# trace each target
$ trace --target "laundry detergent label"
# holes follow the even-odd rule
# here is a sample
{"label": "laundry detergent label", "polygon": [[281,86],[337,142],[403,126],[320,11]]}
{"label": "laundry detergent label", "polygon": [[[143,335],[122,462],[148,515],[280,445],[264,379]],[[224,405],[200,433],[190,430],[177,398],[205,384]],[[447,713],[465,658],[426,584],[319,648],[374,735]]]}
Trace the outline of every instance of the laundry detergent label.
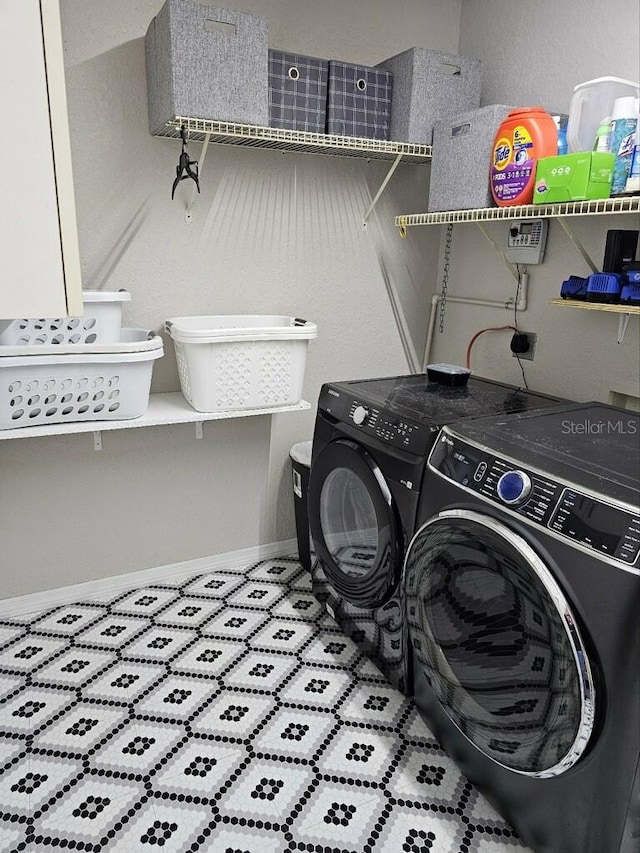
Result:
{"label": "laundry detergent label", "polygon": [[514,128],[510,136],[504,135],[499,138],[494,147],[491,171],[491,183],[496,200],[508,202],[515,200],[526,188],[535,172],[534,145],[532,138],[526,127],[519,125]]}

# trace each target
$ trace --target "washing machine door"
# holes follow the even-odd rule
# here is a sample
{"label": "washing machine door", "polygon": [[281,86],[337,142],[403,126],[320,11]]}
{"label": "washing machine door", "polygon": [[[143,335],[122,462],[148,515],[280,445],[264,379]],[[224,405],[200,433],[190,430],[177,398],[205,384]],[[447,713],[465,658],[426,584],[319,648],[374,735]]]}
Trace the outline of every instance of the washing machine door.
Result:
{"label": "washing machine door", "polygon": [[357,607],[371,609],[380,607],[387,602],[399,583],[402,565],[402,543],[398,540],[401,535],[391,493],[380,470],[372,456],[359,444],[348,439],[338,439],[327,444],[313,462],[308,493],[309,522],[317,554],[321,559],[327,580],[341,597]]}
{"label": "washing machine door", "polygon": [[486,757],[515,772],[538,777],[552,777],[566,772],[584,753],[593,730],[595,699],[591,668],[573,613],[553,575],[531,546],[519,535],[494,518],[458,508],[442,512],[423,525],[410,543],[405,562],[405,585],[408,622],[418,680],[423,675],[450,720]]}

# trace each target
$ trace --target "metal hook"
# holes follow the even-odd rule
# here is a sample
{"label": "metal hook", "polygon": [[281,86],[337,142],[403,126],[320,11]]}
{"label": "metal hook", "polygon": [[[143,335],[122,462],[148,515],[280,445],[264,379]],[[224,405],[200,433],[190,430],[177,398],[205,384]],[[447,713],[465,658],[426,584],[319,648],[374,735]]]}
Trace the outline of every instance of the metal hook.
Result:
{"label": "metal hook", "polygon": [[172,186],[171,198],[173,200],[176,188],[181,181],[190,178],[195,182],[198,192],[200,194],[199,177],[198,162],[189,158],[187,141],[188,137],[186,129],[183,124],[181,128],[180,133],[182,140],[182,149],[176,171],[176,177]]}

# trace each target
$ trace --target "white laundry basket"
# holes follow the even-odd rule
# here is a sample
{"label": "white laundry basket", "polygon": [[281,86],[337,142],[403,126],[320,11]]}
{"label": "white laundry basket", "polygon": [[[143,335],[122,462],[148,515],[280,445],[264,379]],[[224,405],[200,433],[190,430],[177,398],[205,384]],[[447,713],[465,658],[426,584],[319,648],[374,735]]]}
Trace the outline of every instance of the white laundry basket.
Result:
{"label": "white laundry basket", "polygon": [[181,388],[184,397],[193,408],[202,412],[234,411],[291,405],[301,400],[309,339],[317,337],[317,325],[294,317],[269,315],[220,315],[170,318],[164,325],[175,346]]}
{"label": "white laundry basket", "polygon": [[162,338],[145,330],[122,329],[118,343],[85,345],[56,345],[0,347],[0,429],[91,420],[96,421],[130,419],[143,415],[147,408],[154,360],[163,355]]}
{"label": "white laundry basket", "polygon": [[0,321],[0,346],[12,346],[77,345],[119,341],[122,318],[122,304],[131,300],[131,295],[125,290],[118,291],[83,291],[84,313],[82,317],[50,318],[20,318],[7,321]]}

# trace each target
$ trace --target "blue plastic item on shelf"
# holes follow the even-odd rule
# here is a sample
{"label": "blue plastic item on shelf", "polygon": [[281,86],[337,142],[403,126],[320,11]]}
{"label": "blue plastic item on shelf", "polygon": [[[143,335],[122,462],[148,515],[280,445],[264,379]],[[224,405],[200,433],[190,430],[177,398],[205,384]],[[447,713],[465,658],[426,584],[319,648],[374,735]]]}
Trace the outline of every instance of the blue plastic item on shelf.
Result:
{"label": "blue plastic item on shelf", "polygon": [[620,297],[620,302],[626,304],[640,306],[640,282],[628,282],[623,285]]}
{"label": "blue plastic item on shelf", "polygon": [[589,276],[587,284],[587,300],[593,302],[611,303],[618,302],[620,298],[622,277],[619,273],[596,273]]}
{"label": "blue plastic item on shelf", "polygon": [[587,296],[587,290],[588,278],[572,275],[562,283],[560,293],[561,298],[565,299],[586,300]]}

